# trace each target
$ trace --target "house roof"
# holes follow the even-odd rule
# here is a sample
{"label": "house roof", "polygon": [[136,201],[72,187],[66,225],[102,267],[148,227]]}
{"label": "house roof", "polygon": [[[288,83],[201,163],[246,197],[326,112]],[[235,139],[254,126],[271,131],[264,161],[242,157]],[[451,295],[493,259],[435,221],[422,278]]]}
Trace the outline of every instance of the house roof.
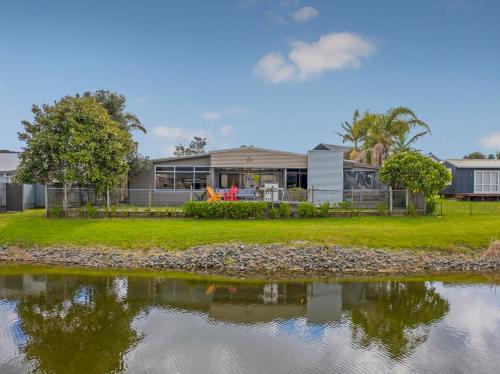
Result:
{"label": "house roof", "polygon": [[432,159],[437,162],[441,162],[442,160],[437,156],[431,152],[429,152],[426,156]]}
{"label": "house roof", "polygon": [[348,166],[348,167],[352,169],[355,168],[367,169],[374,170],[379,170],[380,168],[381,167],[371,165],[369,164],[356,162],[351,160],[344,160],[344,167]]}
{"label": "house roof", "polygon": [[461,168],[486,168],[484,169],[491,168],[500,168],[500,160],[480,159],[448,159],[447,162],[456,167]]}
{"label": "house roof", "polygon": [[18,165],[19,165],[19,152],[3,151],[1,152],[0,153],[0,171],[3,172],[7,172],[16,170]]}
{"label": "house roof", "polygon": [[243,146],[241,147],[233,148],[217,150],[213,150],[205,153],[193,155],[168,157],[166,158],[153,159],[152,162],[158,162],[178,160],[197,158],[207,157],[213,154],[217,154],[233,152],[241,152],[256,151],[269,152],[279,154],[289,155],[296,156],[305,156],[305,154],[295,153],[286,151],[282,151],[270,149],[251,146]]}
{"label": "house roof", "polygon": [[350,147],[339,145],[324,143],[319,143],[315,148],[314,146],[313,151],[321,150],[332,151],[339,151],[346,152],[351,150],[353,148],[351,147]]}

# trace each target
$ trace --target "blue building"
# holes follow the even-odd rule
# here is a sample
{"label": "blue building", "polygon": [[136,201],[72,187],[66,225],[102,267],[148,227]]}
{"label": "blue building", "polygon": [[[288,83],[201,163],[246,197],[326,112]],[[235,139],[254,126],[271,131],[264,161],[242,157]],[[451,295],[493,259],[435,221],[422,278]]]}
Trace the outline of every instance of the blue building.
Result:
{"label": "blue building", "polygon": [[500,160],[480,159],[450,159],[442,162],[450,171],[452,175],[452,180],[449,186],[441,193],[446,196],[453,196],[471,198],[492,198],[496,200],[500,199]]}

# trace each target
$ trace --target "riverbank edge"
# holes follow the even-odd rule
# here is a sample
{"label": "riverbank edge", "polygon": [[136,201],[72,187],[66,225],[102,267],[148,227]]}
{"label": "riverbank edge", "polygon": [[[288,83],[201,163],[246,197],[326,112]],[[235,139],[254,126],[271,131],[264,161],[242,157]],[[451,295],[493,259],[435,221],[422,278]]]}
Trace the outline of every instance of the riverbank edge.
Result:
{"label": "riverbank edge", "polygon": [[348,248],[339,246],[301,245],[287,245],[277,244],[265,245],[232,243],[196,247],[182,251],[167,251],[159,249],[145,250],[129,250],[102,248],[70,247],[0,247],[0,264],[11,264],[64,266],[94,269],[145,270],[188,273],[200,276],[218,276],[226,278],[251,279],[296,279],[319,278],[373,278],[433,274],[478,273],[500,273],[500,256],[486,256],[486,251],[470,253],[451,253],[443,251],[392,250],[376,249]]}

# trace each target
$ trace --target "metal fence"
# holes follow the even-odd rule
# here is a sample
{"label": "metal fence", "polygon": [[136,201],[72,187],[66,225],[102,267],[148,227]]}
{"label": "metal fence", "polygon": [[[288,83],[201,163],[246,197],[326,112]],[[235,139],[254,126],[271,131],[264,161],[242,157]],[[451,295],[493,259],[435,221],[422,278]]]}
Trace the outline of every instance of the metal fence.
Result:
{"label": "metal fence", "polygon": [[6,208],[6,183],[0,183],[0,211],[5,210]]}
{"label": "metal fence", "polygon": [[[317,205],[327,202],[339,208],[351,209],[384,210],[390,211],[414,209],[418,212],[425,210],[425,201],[422,194],[412,194],[406,190],[327,190],[311,188],[306,190],[294,189],[273,188],[269,189],[256,189],[252,191],[241,191],[237,196],[238,200],[261,201],[272,203],[287,202],[294,204],[309,201]],[[141,208],[178,207],[188,201],[205,201],[208,197],[206,190],[165,190],[143,189],[113,189],[99,194],[95,189],[73,187],[66,190],[62,188],[47,188],[47,208],[73,209],[88,206],[113,209],[128,208]],[[229,199],[228,191],[218,192],[222,200]]]}

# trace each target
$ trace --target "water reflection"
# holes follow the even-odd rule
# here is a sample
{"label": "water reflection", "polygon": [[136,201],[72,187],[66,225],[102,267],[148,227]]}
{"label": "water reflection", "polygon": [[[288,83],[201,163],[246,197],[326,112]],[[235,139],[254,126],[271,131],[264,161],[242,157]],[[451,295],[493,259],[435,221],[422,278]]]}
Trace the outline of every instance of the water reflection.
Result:
{"label": "water reflection", "polygon": [[[489,372],[500,365],[500,360],[488,352],[500,349],[500,298],[490,286],[447,286],[440,283],[419,282],[319,283],[216,284],[155,277],[127,277],[19,274],[0,276],[0,315],[7,317],[0,319],[0,372],[81,373],[160,372],[218,373],[222,372],[273,373],[391,371],[398,367],[404,371],[423,370],[454,372],[464,370],[474,361],[476,372]],[[471,331],[466,322],[451,324],[449,318],[471,301],[481,301],[481,315],[488,316],[488,329],[481,328]],[[442,350],[442,344],[447,345],[449,352],[460,351],[455,361],[449,363],[443,351],[438,358],[433,353],[433,345]],[[473,334],[478,345],[485,339],[491,344],[482,346],[481,358],[470,345],[462,341]],[[455,367],[460,360],[469,363]],[[469,300],[464,300],[463,292],[467,292]]]}

